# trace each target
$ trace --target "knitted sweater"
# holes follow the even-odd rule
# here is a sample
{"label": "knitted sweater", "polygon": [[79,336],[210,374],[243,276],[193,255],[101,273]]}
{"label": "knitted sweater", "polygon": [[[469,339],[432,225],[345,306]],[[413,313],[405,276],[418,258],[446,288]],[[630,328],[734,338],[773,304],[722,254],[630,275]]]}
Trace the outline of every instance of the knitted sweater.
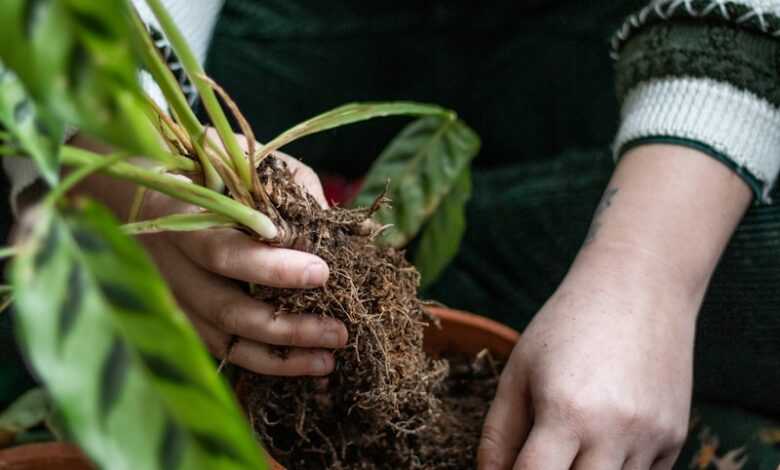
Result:
{"label": "knitted sweater", "polygon": [[[780,54],[780,0],[653,0],[648,6],[628,18],[613,39],[611,52],[617,63],[616,72],[617,92],[622,106],[621,125],[614,144],[616,158],[642,143],[669,142],[698,149],[725,163],[740,175],[754,190],[758,198],[766,202],[780,170],[780,84],[777,67]],[[223,0],[164,0],[166,5],[200,58],[203,60]],[[11,176],[14,196],[34,179],[35,173],[26,161],[12,160],[4,163]],[[160,94],[148,75],[142,75],[144,86],[156,100],[161,100]],[[143,18],[156,24],[142,0],[134,0]],[[157,44],[171,54],[161,37]]]}
{"label": "knitted sweater", "polygon": [[780,170],[780,84],[777,67],[780,50],[780,0],[654,0],[650,5],[628,18],[613,40],[612,53],[617,62],[617,92],[622,104],[622,123],[615,142],[617,156],[637,145],[650,142],[672,142],[696,148],[726,163],[741,175],[765,202]]}

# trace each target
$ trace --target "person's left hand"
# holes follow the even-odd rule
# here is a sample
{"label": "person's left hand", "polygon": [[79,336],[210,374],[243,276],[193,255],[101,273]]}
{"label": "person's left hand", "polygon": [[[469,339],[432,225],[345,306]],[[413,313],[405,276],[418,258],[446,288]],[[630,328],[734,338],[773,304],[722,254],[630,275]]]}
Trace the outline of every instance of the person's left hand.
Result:
{"label": "person's left hand", "polygon": [[503,372],[496,397],[485,423],[479,453],[479,468],[485,470],[670,470],[686,437],[691,396],[693,341],[698,300],[677,295],[678,289],[644,278],[638,281],[612,267],[622,265],[617,258],[604,269],[572,273],[536,316],[521,338]]}

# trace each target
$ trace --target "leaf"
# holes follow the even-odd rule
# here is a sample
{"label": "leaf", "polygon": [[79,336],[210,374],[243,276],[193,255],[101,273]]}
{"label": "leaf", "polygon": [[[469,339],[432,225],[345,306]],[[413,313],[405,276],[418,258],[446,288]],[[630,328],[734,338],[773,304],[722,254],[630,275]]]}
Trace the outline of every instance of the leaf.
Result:
{"label": "leaf", "polygon": [[205,212],[200,213],[184,214],[175,214],[154,219],[122,225],[122,228],[125,233],[134,235],[156,233],[167,231],[197,231],[218,228],[225,228],[236,227],[236,224],[226,217],[216,214]]}
{"label": "leaf", "polygon": [[0,448],[12,444],[17,435],[41,424],[51,413],[50,402],[47,395],[44,390],[40,388],[36,388],[27,392],[20,397],[0,415]]}
{"label": "leaf", "polygon": [[57,182],[59,174],[59,150],[64,131],[63,126],[55,120],[48,119],[44,116],[39,116],[36,109],[19,79],[12,71],[4,70],[0,61],[0,74],[4,77],[0,82],[0,124],[14,136],[20,151],[32,157],[41,173],[48,183],[53,185]]}
{"label": "leaf", "polygon": [[384,225],[391,225],[380,241],[395,247],[402,247],[409,243],[419,232],[424,223],[433,215],[447,195],[453,190],[457,180],[480,150],[480,139],[463,121],[437,117],[427,117],[416,121],[405,128],[383,151],[366,176],[363,187],[353,205],[369,207],[387,188],[392,207],[379,209],[375,220]]}
{"label": "leaf", "polygon": [[456,255],[460,246],[466,227],[465,206],[471,195],[471,176],[470,171],[467,167],[457,179],[453,188],[441,203],[439,207],[423,229],[414,257],[414,263],[421,275],[420,288],[423,289],[431,285],[441,274],[444,269]]}
{"label": "leaf", "polygon": [[75,440],[100,467],[116,469],[265,469],[261,451],[225,382],[185,316],[181,313],[158,272],[136,241],[123,233],[108,211],[94,203],[81,200],[76,206],[64,206],[59,212],[46,206],[32,237],[23,243],[11,271],[18,309],[17,333],[29,363],[44,383],[61,415],[59,428]]}
{"label": "leaf", "polygon": [[[41,111],[45,110],[46,122],[68,123],[119,148],[134,153],[166,160],[156,139],[156,131],[145,113],[146,106],[138,77],[140,62],[131,43],[130,5],[126,0],[1,0],[0,5],[0,60],[17,75]],[[26,108],[18,108],[17,119],[25,117]]]}
{"label": "leaf", "polygon": [[269,142],[260,149],[257,162],[274,151],[302,137],[327,130],[375,118],[402,115],[427,115],[440,116],[445,119],[455,119],[455,113],[435,105],[410,102],[365,102],[347,104],[321,114],[299,124],[284,132]]}

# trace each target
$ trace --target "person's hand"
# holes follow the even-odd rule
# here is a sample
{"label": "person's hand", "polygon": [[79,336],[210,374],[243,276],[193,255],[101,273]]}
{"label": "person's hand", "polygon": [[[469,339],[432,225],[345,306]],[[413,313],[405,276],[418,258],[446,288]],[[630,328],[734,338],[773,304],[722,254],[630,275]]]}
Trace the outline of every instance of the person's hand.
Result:
{"label": "person's hand", "polygon": [[511,355],[485,423],[478,458],[482,470],[670,470],[687,434],[692,384],[692,367],[696,318],[713,271],[733,231],[753,198],[750,187],[725,165],[694,150],[672,145],[640,145],[622,157],[593,219],[586,241],[563,283],[534,318]]}
{"label": "person's hand", "polygon": [[[229,362],[261,374],[292,376],[308,375],[321,376],[329,374],[334,368],[333,354],[328,350],[345,347],[347,340],[347,330],[340,321],[313,315],[276,314],[273,306],[253,299],[243,286],[247,283],[283,288],[309,289],[323,286],[328,279],[329,269],[325,262],[317,256],[299,251],[274,247],[258,242],[245,233],[232,229],[216,229],[194,232],[171,232],[143,235],[139,238],[155,261],[180,305],[187,314],[209,349],[217,358],[223,358],[230,349]],[[124,188],[124,183],[105,177],[94,177],[80,189],[107,203],[121,216],[126,215],[135,187]],[[194,212],[201,209],[149,190],[146,194],[139,221],[176,213]],[[323,207],[327,206],[319,179],[311,169],[294,158],[278,153],[277,157],[285,160],[298,183],[305,187]],[[95,148],[92,142],[82,140],[77,145]],[[289,348],[283,356],[274,351],[280,347]]]}
{"label": "person's hand", "polygon": [[686,437],[691,396],[693,340],[698,301],[673,294],[675,288],[647,278],[635,283],[619,269],[607,269],[572,274],[535,317],[514,350],[501,378],[498,391],[485,423],[479,453],[480,469],[549,470],[670,470]]}

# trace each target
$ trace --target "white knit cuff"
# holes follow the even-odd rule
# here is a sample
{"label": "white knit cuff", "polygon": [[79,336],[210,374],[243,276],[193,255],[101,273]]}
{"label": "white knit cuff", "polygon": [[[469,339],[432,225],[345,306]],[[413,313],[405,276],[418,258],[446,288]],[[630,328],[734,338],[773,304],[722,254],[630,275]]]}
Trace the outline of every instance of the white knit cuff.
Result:
{"label": "white knit cuff", "polygon": [[737,88],[727,83],[709,79],[671,78],[640,83],[628,94],[623,104],[621,113],[622,121],[614,146],[616,159],[628,145],[639,140],[661,137],[683,139],[697,142],[716,151],[730,160],[734,167],[740,169],[742,175],[746,172],[762,184],[762,201],[769,202],[769,193],[776,180],[780,167],[780,110],[754,94]]}

